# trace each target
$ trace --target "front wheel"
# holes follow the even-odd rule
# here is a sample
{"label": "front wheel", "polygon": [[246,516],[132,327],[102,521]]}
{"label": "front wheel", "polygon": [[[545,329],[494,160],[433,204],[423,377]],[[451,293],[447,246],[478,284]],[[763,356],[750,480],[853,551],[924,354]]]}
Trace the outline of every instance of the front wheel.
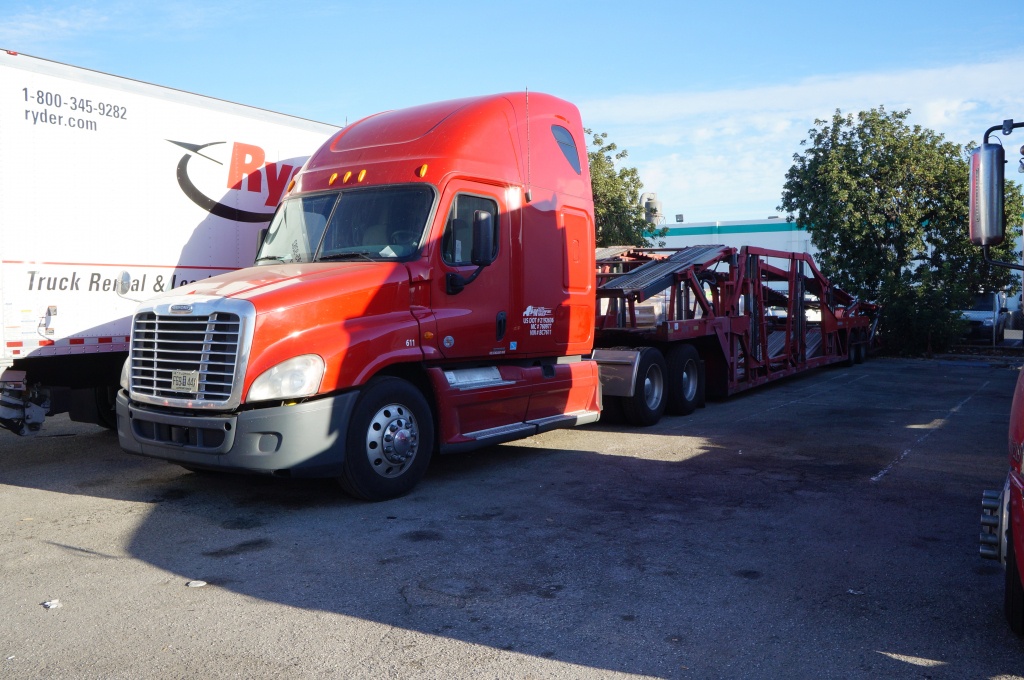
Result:
{"label": "front wheel", "polygon": [[425,473],[433,451],[434,437],[432,414],[427,401],[419,390],[404,380],[392,377],[381,377],[369,382],[358,398],[349,425],[342,474],[339,481],[343,489],[352,496],[369,501],[387,500],[401,496],[411,491]]}

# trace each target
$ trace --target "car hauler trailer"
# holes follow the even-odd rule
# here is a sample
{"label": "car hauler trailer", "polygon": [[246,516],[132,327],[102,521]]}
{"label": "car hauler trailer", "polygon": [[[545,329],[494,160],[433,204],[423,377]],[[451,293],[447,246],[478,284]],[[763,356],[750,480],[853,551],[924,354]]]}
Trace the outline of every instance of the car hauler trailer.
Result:
{"label": "car hauler trailer", "polygon": [[[1024,501],[1024,391],[1024,368],[1017,381],[1011,407],[1008,434],[1009,470],[1002,489],[983,492],[981,521],[980,552],[983,557],[1000,561],[1005,567],[1004,611],[1010,627],[1017,635],[1024,636]],[[989,264],[1024,271],[1020,264],[995,261],[990,258],[989,247],[1001,244],[1005,240],[1004,185],[1005,152],[1001,143],[990,142],[991,135],[999,130],[1006,137],[1015,129],[1024,128],[1024,123],[1010,119],[985,131],[982,145],[972,151],[970,159],[970,201],[969,226],[971,242],[983,248],[984,258]],[[1024,171],[1024,146],[1021,146],[1020,168]]]}
{"label": "car hauler trailer", "polygon": [[[639,414],[638,423],[654,422],[664,409],[654,384],[698,378],[682,390],[687,399],[702,400],[699,366],[717,395],[845,356],[855,356],[869,321],[811,267],[783,270],[761,262],[769,253],[716,246],[667,256],[640,254],[648,269],[617,260],[622,277],[597,287],[594,210],[581,116],[573,104],[544,94],[514,93],[443,102],[378,114],[350,125],[323,143],[295,178],[262,241],[255,267],[188,284],[138,307],[116,409],[120,444],[130,452],[170,460],[188,468],[338,477],[348,493],[374,501],[407,493],[421,477],[432,454],[478,448],[599,419],[603,390]],[[639,326],[635,313],[656,290],[670,289],[668,318],[655,328]],[[784,301],[791,315],[778,330],[788,339],[780,351],[761,311],[765,303]],[[820,297],[823,321],[816,336],[799,317],[805,292]],[[656,284],[633,285],[654,268]],[[782,281],[787,292],[769,293],[766,284]],[[594,350],[596,339],[620,348]],[[714,341],[729,350],[710,351]],[[700,352],[696,366],[689,348]]]}
{"label": "car hauler trailer", "polygon": [[[128,346],[132,313],[138,301],[174,287],[253,264],[259,229],[268,222],[285,187],[311,151],[336,127],[7,51],[0,51],[0,295],[3,313],[3,335],[0,347],[0,425],[22,435],[37,431],[48,413],[70,411],[71,418],[114,426],[113,399]],[[120,298],[114,290],[123,269],[130,273],[134,286]]]}
{"label": "car hauler trailer", "polygon": [[838,362],[859,363],[866,357],[873,338],[876,305],[861,302],[829,283],[806,253],[784,252],[761,248],[711,245],[671,249],[606,249],[598,254],[597,296],[600,303],[594,356],[601,365],[605,398],[617,399],[627,422],[638,425],[654,424],[664,412],[686,415],[703,403],[705,394],[719,398],[806,370]]}

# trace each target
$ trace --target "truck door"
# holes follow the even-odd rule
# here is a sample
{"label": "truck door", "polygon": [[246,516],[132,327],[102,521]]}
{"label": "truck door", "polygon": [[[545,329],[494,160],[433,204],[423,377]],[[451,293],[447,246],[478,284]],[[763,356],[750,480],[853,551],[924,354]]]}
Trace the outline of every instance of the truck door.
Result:
{"label": "truck door", "polygon": [[[503,209],[499,192],[489,193],[488,188],[464,182],[452,182],[441,204],[445,216],[439,247],[440,275],[434,278],[431,300],[435,316],[439,350],[448,358],[462,358],[500,356],[509,352],[510,289],[509,282],[511,245],[509,212]],[[495,243],[496,259],[479,274],[478,278],[458,292],[450,292],[446,282],[449,273],[454,273],[467,280],[478,268],[471,263],[473,244],[473,221],[476,211],[491,212],[496,231]]]}

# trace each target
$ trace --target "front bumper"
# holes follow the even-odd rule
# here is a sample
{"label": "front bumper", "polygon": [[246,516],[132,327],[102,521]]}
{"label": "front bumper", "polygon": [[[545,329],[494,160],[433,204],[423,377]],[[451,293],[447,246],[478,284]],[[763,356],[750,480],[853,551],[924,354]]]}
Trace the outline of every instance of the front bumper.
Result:
{"label": "front bumper", "polygon": [[991,341],[994,338],[995,330],[992,325],[983,325],[979,322],[972,322],[965,337],[969,340],[976,340],[980,341],[987,340]]}
{"label": "front bumper", "polygon": [[347,427],[358,393],[354,391],[291,406],[282,406],[221,414],[190,415],[171,413],[130,401],[123,390],[117,394],[116,407],[119,444],[128,452],[208,469],[270,473],[288,471],[295,476],[338,476],[344,456]]}

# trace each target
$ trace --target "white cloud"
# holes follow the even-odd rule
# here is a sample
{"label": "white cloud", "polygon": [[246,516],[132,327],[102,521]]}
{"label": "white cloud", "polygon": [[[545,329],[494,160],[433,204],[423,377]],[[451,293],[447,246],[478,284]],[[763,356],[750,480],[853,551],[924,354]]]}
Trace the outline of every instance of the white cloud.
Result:
{"label": "white cloud", "polygon": [[[84,49],[103,50],[106,46],[102,35],[113,35],[115,44],[121,44],[126,36],[134,36],[143,42],[147,40],[186,42],[197,39],[197,35],[232,23],[232,17],[244,16],[245,7],[236,1],[213,4],[199,2],[195,0],[181,0],[176,2],[115,2],[99,3],[87,2],[71,5],[46,5],[28,8],[0,18],[0,47],[49,58],[58,57],[69,44],[79,43],[76,53],[81,54]],[[79,42],[90,38],[95,40],[97,49]]]}
{"label": "white cloud", "polygon": [[[583,102],[579,105],[586,124],[596,131],[607,131],[610,139],[630,152],[626,162],[638,168],[647,190],[657,192],[667,214],[684,213],[688,221],[764,218],[773,213],[780,200],[785,175],[815,119],[828,119],[837,108],[848,114],[883,105],[890,111],[910,108],[910,122],[935,130],[954,142],[979,141],[985,129],[1008,118],[1024,119],[1024,92],[1015,86],[1024,70],[1024,55],[1017,54],[995,61],[938,68],[814,77],[795,82],[721,91],[625,95]],[[1016,137],[1006,146],[1016,150]]]}
{"label": "white cloud", "polygon": [[76,35],[95,31],[102,28],[109,20],[105,14],[87,6],[67,6],[65,7],[49,7],[28,9],[10,14],[0,19],[0,46],[9,49],[29,52],[42,45],[59,42]]}

